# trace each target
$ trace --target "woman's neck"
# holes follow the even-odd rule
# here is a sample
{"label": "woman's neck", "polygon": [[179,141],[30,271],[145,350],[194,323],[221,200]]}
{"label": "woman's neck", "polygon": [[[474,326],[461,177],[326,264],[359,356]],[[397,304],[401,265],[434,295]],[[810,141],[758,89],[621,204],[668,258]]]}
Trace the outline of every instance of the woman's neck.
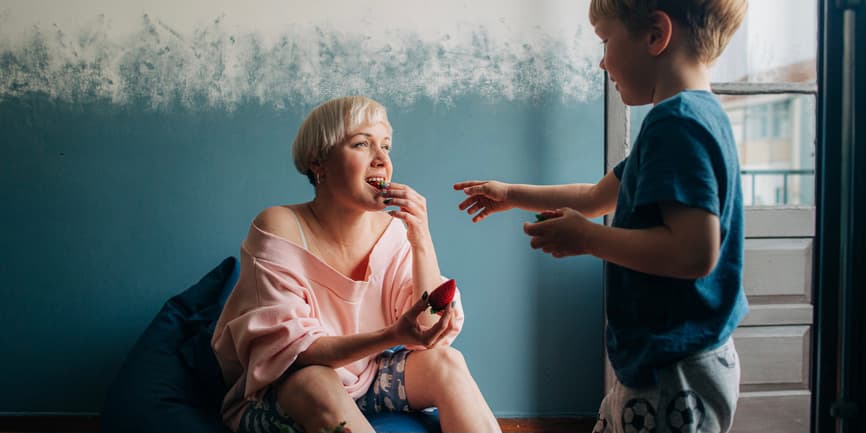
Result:
{"label": "woman's neck", "polygon": [[310,251],[333,268],[352,280],[360,281],[368,279],[368,265],[369,255],[378,238],[381,230],[377,230],[373,213],[355,208],[348,208],[337,206],[332,202],[318,198],[305,204],[310,217],[308,222],[313,238],[310,244]]}
{"label": "woman's neck", "polygon": [[327,242],[346,247],[354,245],[366,235],[372,232],[371,227],[372,222],[368,211],[339,206],[332,201],[317,197],[315,199],[307,203],[307,209],[312,217],[311,226],[317,232],[316,236]]}

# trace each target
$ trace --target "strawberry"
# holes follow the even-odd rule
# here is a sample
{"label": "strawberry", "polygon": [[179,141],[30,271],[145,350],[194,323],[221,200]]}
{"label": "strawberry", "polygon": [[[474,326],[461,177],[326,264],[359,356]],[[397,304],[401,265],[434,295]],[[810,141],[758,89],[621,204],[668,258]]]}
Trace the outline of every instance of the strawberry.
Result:
{"label": "strawberry", "polygon": [[555,217],[560,216],[559,212],[555,210],[546,210],[541,213],[535,215],[536,219],[536,222],[540,222]]}
{"label": "strawberry", "polygon": [[442,310],[451,303],[456,293],[456,283],[454,279],[449,279],[434,289],[427,299],[428,304],[431,308],[430,311],[434,314]]}

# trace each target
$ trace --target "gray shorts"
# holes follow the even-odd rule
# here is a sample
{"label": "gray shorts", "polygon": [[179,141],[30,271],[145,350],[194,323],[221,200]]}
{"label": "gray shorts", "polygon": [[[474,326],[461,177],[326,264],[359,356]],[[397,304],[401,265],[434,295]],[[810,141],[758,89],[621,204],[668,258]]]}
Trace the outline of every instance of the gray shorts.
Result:
{"label": "gray shorts", "polygon": [[639,433],[726,432],[731,428],[739,394],[740,368],[739,359],[733,343],[730,338],[726,343],[717,348],[698,353],[658,371],[658,383],[652,387],[638,389],[628,388],[617,381],[602,401],[597,422],[592,433]]}
{"label": "gray shorts", "polygon": [[[356,400],[356,404],[365,415],[369,415],[382,412],[410,412],[404,385],[405,381],[405,368],[407,356],[412,352],[401,347],[395,350],[387,350],[376,357],[377,372],[367,393]],[[284,412],[277,402],[277,386],[271,385],[265,393],[262,399],[249,405],[241,417],[237,433],[303,433],[304,429]]]}

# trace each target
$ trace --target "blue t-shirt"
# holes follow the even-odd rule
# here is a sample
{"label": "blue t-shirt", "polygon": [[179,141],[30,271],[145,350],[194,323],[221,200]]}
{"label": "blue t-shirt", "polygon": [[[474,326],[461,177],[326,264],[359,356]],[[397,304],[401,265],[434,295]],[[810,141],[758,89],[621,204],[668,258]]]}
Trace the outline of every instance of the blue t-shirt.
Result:
{"label": "blue t-shirt", "polygon": [[641,229],[660,226],[663,222],[659,204],[674,201],[688,207],[703,209],[719,217],[721,232],[720,251],[717,264],[709,275],[696,279],[681,279],[641,273],[612,263],[607,264],[607,320],[606,339],[609,358],[619,381],[627,386],[635,388],[656,384],[656,370],[696,352],[717,347],[725,342],[749,310],[742,286],[743,246],[744,242],[741,180],[736,147],[728,117],[714,95],[706,91],[684,91],[657,104],[647,115],[629,156],[613,169],[621,184],[612,226],[630,229]]}

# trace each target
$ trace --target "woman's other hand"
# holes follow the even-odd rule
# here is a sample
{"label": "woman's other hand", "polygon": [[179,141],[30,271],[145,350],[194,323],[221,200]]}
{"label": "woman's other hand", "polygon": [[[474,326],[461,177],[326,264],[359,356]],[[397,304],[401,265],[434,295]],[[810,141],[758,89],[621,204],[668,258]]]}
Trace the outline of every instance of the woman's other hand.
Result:
{"label": "woman's other hand", "polygon": [[453,185],[454,190],[462,190],[468,197],[457,206],[461,211],[465,210],[470,215],[474,215],[471,222],[478,222],[490,215],[494,213],[509,210],[515,207],[508,199],[509,184],[496,181],[463,181]]}
{"label": "woman's other hand", "polygon": [[454,320],[457,311],[453,309],[453,303],[449,305],[438,313],[440,317],[438,321],[430,327],[425,329],[418,320],[420,315],[429,314],[426,296],[420,299],[392,325],[390,331],[398,343],[410,346],[422,346],[426,348],[433,348],[447,336],[457,330]]}

